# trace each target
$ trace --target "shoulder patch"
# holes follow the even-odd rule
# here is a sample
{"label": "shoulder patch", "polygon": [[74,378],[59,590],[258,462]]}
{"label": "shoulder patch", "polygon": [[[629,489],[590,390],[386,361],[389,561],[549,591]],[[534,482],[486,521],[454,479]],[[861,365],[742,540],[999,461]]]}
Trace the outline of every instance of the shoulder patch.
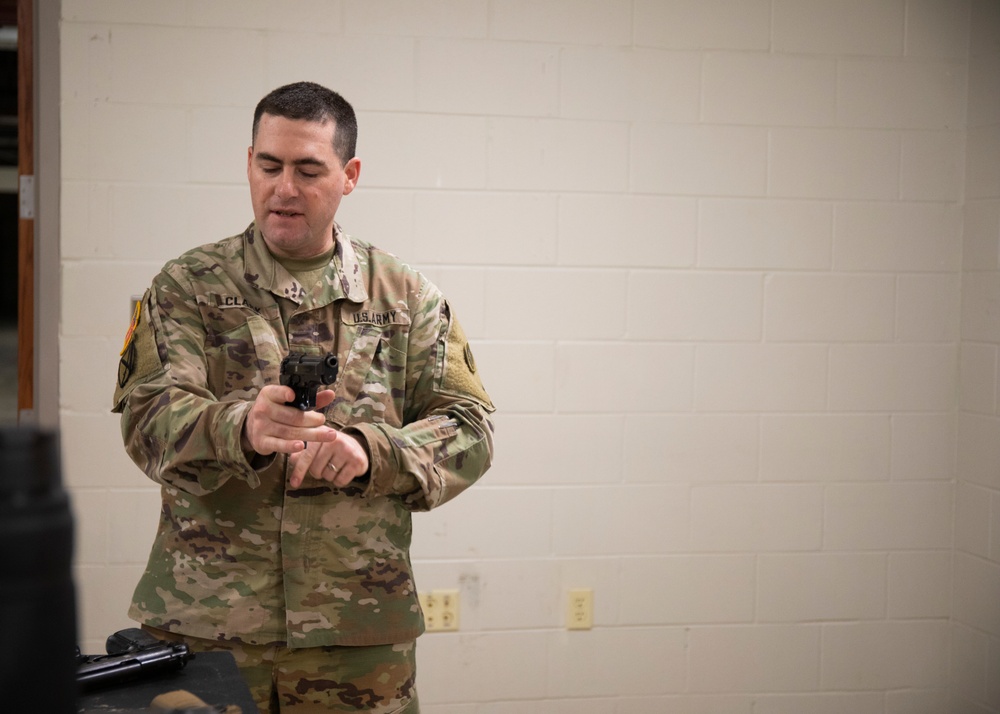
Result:
{"label": "shoulder patch", "polygon": [[120,352],[120,356],[124,355],[126,351],[128,351],[133,342],[135,329],[138,323],[141,313],[142,299],[136,301],[130,325],[126,333],[122,350]]}
{"label": "shoulder patch", "polygon": [[163,371],[158,353],[154,330],[147,310],[150,294],[148,290],[141,300],[137,302],[130,325],[126,333],[118,367],[116,385],[113,401],[113,411],[119,411],[123,400],[133,388],[151,376]]}
{"label": "shoulder patch", "polygon": [[445,348],[444,369],[441,384],[442,391],[453,394],[471,397],[482,404],[491,412],[496,410],[482,382],[469,344],[463,329],[456,318],[452,316],[449,325]]}

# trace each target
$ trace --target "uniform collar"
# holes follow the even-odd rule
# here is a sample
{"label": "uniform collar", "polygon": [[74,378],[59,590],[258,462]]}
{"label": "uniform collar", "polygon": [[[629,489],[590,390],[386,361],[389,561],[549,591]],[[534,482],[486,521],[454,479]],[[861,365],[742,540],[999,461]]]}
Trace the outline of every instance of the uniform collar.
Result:
{"label": "uniform collar", "polygon": [[[262,235],[252,222],[243,235],[243,242],[245,261],[245,278],[249,284],[301,305],[307,297],[307,291],[274,258],[268,249]],[[360,264],[350,238],[336,223],[334,233],[336,248],[330,265],[331,271],[327,275],[328,281],[317,303],[324,304],[344,298],[357,303],[364,302],[368,296],[364,283]]]}
{"label": "uniform collar", "polygon": [[334,255],[334,266],[340,280],[342,295],[352,302],[361,303],[367,300],[368,294],[364,284],[362,269],[353,245],[349,235],[344,232],[339,225],[335,224],[334,231],[337,248]]}

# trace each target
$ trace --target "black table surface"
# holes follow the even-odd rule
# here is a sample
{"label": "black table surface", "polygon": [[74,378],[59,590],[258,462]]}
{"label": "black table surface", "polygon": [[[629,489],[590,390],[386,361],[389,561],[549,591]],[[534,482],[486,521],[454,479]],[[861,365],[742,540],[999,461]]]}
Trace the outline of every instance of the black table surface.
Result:
{"label": "black table surface", "polygon": [[152,701],[158,695],[179,690],[190,692],[209,705],[237,705],[241,707],[243,714],[256,714],[258,710],[245,681],[241,675],[231,654],[227,652],[202,652],[191,659],[183,669],[158,673],[150,676],[85,692],[80,695],[78,702],[78,714],[98,714],[147,712]]}

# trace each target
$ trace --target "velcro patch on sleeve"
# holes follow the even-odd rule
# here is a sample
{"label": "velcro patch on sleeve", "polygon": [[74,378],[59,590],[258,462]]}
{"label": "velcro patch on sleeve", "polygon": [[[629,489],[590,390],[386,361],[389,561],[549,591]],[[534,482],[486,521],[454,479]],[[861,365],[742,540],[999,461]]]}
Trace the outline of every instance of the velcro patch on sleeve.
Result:
{"label": "velcro patch on sleeve", "polygon": [[471,397],[485,406],[491,412],[495,408],[482,382],[469,344],[463,329],[455,317],[451,316],[445,347],[444,369],[441,386],[443,392]]}

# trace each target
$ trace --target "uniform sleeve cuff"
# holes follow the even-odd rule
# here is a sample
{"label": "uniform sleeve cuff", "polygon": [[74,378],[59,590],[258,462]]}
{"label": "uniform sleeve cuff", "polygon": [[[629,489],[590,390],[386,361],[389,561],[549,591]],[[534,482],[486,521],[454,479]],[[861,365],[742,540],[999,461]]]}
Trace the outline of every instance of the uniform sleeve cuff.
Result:
{"label": "uniform sleeve cuff", "polygon": [[243,431],[246,418],[252,406],[252,402],[237,402],[230,408],[225,410],[216,423],[214,437],[218,446],[219,461],[233,469],[252,488],[257,488],[260,484],[259,472],[271,465],[275,458],[274,454],[263,456],[252,451],[248,452],[243,449]]}

